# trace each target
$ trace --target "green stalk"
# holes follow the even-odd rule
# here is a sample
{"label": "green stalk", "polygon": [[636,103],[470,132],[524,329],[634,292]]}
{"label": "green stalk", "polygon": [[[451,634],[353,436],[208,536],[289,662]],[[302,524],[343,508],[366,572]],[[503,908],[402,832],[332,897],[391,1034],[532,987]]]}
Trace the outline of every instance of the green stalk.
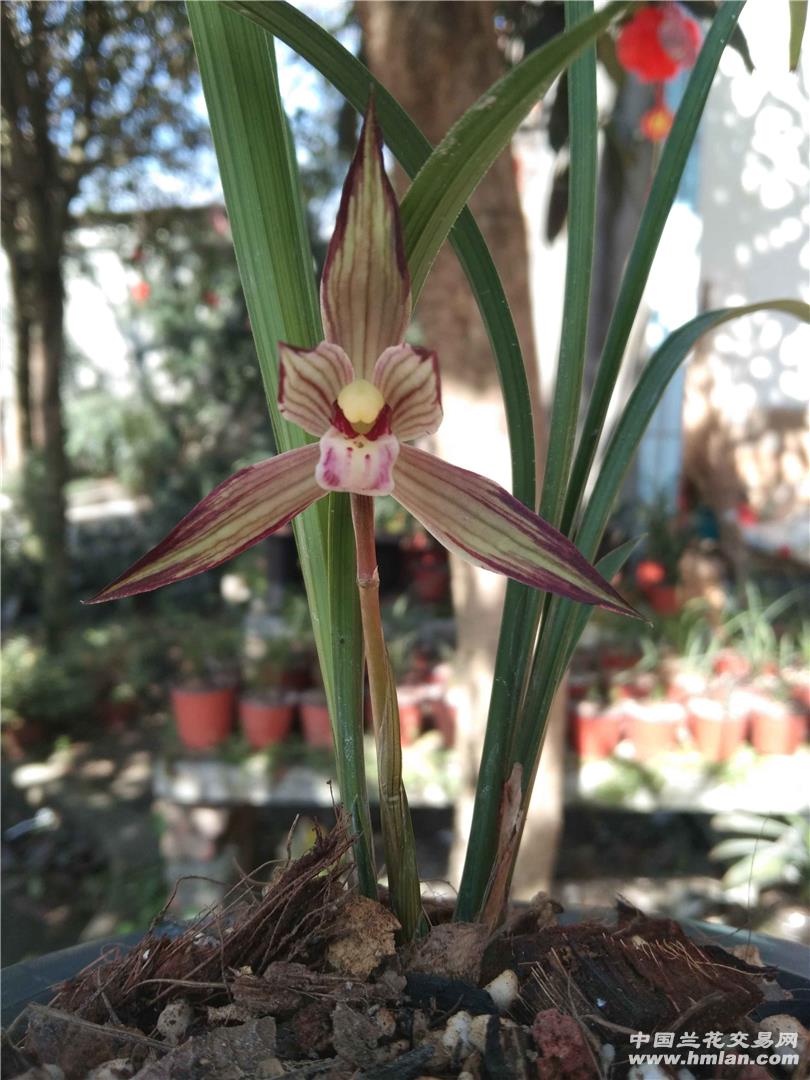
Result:
{"label": "green stalk", "polygon": [[381,822],[392,909],[401,923],[403,940],[410,941],[415,935],[422,919],[419,877],[416,861],[413,828],[402,778],[402,761],[399,717],[395,683],[384,638],[379,599],[379,585],[374,526],[374,505],[371,497],[352,494],[350,498],[356,545],[357,577],[378,766]]}

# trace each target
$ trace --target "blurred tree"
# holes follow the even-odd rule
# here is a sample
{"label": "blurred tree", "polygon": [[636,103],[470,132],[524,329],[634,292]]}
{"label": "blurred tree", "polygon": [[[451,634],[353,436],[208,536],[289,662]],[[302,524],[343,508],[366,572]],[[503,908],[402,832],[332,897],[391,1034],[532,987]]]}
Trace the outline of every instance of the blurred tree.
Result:
{"label": "blurred tree", "polygon": [[186,170],[195,163],[195,151],[208,140],[208,126],[192,105],[198,82],[183,3],[124,0],[37,3],[32,0],[13,0],[2,4],[2,241],[9,259],[15,311],[16,377],[26,500],[42,555],[42,617],[49,648],[57,648],[67,621],[68,572],[64,489],[67,476],[61,384],[65,355],[63,319],[65,245],[80,197],[103,207],[128,194],[132,205],[142,207],[161,172]]}

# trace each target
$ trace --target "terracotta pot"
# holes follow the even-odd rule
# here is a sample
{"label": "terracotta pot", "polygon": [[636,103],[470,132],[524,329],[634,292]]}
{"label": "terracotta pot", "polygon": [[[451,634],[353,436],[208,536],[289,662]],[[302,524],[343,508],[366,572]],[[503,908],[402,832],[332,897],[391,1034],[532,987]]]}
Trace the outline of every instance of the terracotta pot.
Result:
{"label": "terracotta pot", "polygon": [[658,701],[644,704],[629,702],[626,709],[626,718],[629,736],[640,759],[646,759],[677,748],[679,732],[686,719],[685,709],[676,703],[667,701]]}
{"label": "terracotta pot", "polygon": [[227,739],[232,730],[236,696],[234,688],[198,689],[179,687],[171,690],[171,702],[179,737],[186,748],[198,750],[210,749]]}
{"label": "terracotta pot", "polygon": [[604,758],[609,756],[615,748],[620,738],[623,713],[619,707],[606,708],[593,702],[584,701],[578,704],[569,712],[569,740],[574,751],[582,758]]}
{"label": "terracotta pot", "polygon": [[735,678],[744,678],[750,674],[750,665],[747,659],[732,649],[725,649],[720,651],[714,659],[713,668],[716,675],[729,675]]}
{"label": "terracotta pot", "polygon": [[686,704],[690,698],[699,697],[706,691],[707,683],[706,677],[696,672],[687,670],[677,670],[671,676],[667,688],[667,694],[668,698],[681,704]]}
{"label": "terracotta pot", "polygon": [[655,613],[664,617],[677,615],[681,608],[680,599],[677,586],[665,584],[650,585],[645,591],[648,600]]}
{"label": "terracotta pot", "polygon": [[569,675],[567,683],[569,700],[572,702],[578,702],[584,700],[595,685],[597,681],[596,674],[589,672],[573,673]]}
{"label": "terracotta pot", "polygon": [[431,709],[435,725],[442,735],[445,748],[454,748],[456,741],[457,710],[447,699],[439,699],[432,703]]}
{"label": "terracotta pot", "polygon": [[758,753],[789,755],[794,753],[805,739],[806,722],[803,715],[779,702],[771,702],[768,709],[758,707],[751,717],[751,742]]}
{"label": "terracotta pot", "polygon": [[45,740],[45,727],[39,720],[26,719],[2,725],[2,748],[3,754],[8,760],[15,761],[23,760],[30,751],[38,747]]}
{"label": "terracotta pot", "polygon": [[709,698],[694,698],[687,705],[690,727],[697,747],[708,760],[715,762],[727,761],[736,752],[745,740],[748,725],[746,718],[730,715],[719,702]]}
{"label": "terracotta pot", "polygon": [[331,724],[328,707],[322,693],[302,695],[299,706],[299,713],[303,732],[307,742],[310,746],[320,748],[332,748],[333,744]]}
{"label": "terracotta pot", "polygon": [[239,704],[239,718],[241,730],[250,746],[256,750],[283,741],[290,732],[293,718],[293,705],[287,697],[279,695],[274,698],[260,695],[241,697]]}
{"label": "terracotta pot", "polygon": [[400,724],[400,741],[403,746],[411,745],[421,735],[422,722],[422,710],[425,690],[421,687],[401,686],[396,689]]}
{"label": "terracotta pot", "polygon": [[405,565],[411,592],[419,600],[424,603],[436,603],[444,601],[448,597],[449,585],[449,568],[445,551],[429,542],[424,545],[412,543],[405,551]]}
{"label": "terracotta pot", "polygon": [[596,657],[597,664],[604,672],[621,672],[632,668],[640,660],[640,654],[620,648],[608,646],[600,651]]}

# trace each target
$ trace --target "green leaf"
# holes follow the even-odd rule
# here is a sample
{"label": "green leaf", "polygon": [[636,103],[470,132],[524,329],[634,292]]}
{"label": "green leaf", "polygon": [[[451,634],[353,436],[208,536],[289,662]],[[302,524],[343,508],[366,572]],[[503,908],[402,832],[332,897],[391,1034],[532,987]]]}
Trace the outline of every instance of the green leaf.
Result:
{"label": "green leaf", "polygon": [[[548,446],[540,509],[541,515],[556,527],[560,521],[576,433],[586,355],[596,214],[597,150],[596,52],[592,45],[572,64],[568,74],[569,124],[570,140],[568,242],[564,303],[555,391],[550,420]],[[575,26],[588,20],[594,8],[591,0],[565,0],[566,25]]]}
{"label": "green leaf", "polygon": [[671,334],[648,361],[609,441],[602,466],[577,535],[577,545],[587,558],[592,558],[597,549],[623,480],[637,447],[670,380],[701,336],[728,321],[762,310],[782,311],[804,321],[810,321],[810,306],[802,302],[786,299],[774,299],[742,306],[715,310],[698,316]]}
{"label": "green leaf", "polygon": [[[568,72],[568,102],[571,149],[569,187],[568,248],[564,309],[554,402],[551,414],[540,514],[555,527],[559,521],[574,444],[585,360],[596,203],[597,135],[595,47],[591,46],[572,64]],[[504,604],[491,696],[466,855],[454,918],[467,922],[477,916],[484,897],[497,846],[498,821],[503,787],[509,774],[511,747],[543,598],[539,593],[510,582]],[[575,27],[593,14],[593,3],[566,0],[566,25]]]}
{"label": "green leaf", "polygon": [[[219,4],[193,1],[188,9],[240,271],[277,445],[284,450],[304,446],[310,441],[300,429],[280,418],[277,402],[278,362],[278,340],[313,346],[321,339],[321,324],[303,208],[300,203],[295,154],[279,95],[271,37]],[[362,890],[369,895],[376,895],[362,741],[362,697],[356,673],[336,675],[333,640],[360,637],[358,602],[332,603],[332,593],[347,576],[353,581],[354,564],[347,545],[341,546],[342,564],[336,566],[336,552],[328,563],[327,525],[330,514],[349,518],[348,499],[331,497],[297,517],[293,523],[333,725],[341,798],[365,831],[355,851]]]}
{"label": "green leaf", "polygon": [[[622,414],[606,451],[602,467],[577,536],[577,546],[587,559],[594,557],[626,472],[652,416],[670,380],[701,335],[732,319],[761,310],[777,310],[810,322],[810,306],[798,301],[776,299],[734,308],[721,309],[698,316],[670,335],[649,360]],[[530,771],[541,747],[548,709],[586,623],[577,605],[556,599],[550,607],[533,662],[522,713],[523,720],[515,740],[514,761],[520,762],[525,771]]]}
{"label": "green leaf", "polygon": [[720,58],[739,17],[743,4],[737,0],[727,0],[720,7],[711,25],[691,75],[662,154],[624,275],[609,327],[573,466],[561,525],[562,531],[569,535],[584,493],[624,354],[657,248],[678,188]]}
{"label": "green leaf", "polygon": [[611,3],[532,53],[505,75],[468,109],[450,130],[420,171],[402,202],[403,233],[412,279],[414,295],[418,294],[437,253],[454,222],[475,188],[497,157],[506,147],[521,121],[570,62],[618,17],[629,5],[623,0]]}
{"label": "green leaf", "polygon": [[803,39],[807,20],[808,5],[807,0],[789,0],[790,20],[789,63],[790,71],[795,71],[799,64]]}

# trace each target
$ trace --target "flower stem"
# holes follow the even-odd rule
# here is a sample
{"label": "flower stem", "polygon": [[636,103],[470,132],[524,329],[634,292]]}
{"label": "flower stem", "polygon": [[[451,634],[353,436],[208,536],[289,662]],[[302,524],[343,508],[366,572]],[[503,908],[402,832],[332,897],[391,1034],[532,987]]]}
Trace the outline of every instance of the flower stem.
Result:
{"label": "flower stem", "polygon": [[351,494],[351,504],[357,555],[357,577],[378,767],[381,823],[392,908],[401,925],[403,940],[411,940],[418,931],[422,918],[420,892],[413,828],[402,778],[402,764],[399,717],[395,684],[384,638],[379,600],[379,577],[376,554],[373,501],[371,497]]}

